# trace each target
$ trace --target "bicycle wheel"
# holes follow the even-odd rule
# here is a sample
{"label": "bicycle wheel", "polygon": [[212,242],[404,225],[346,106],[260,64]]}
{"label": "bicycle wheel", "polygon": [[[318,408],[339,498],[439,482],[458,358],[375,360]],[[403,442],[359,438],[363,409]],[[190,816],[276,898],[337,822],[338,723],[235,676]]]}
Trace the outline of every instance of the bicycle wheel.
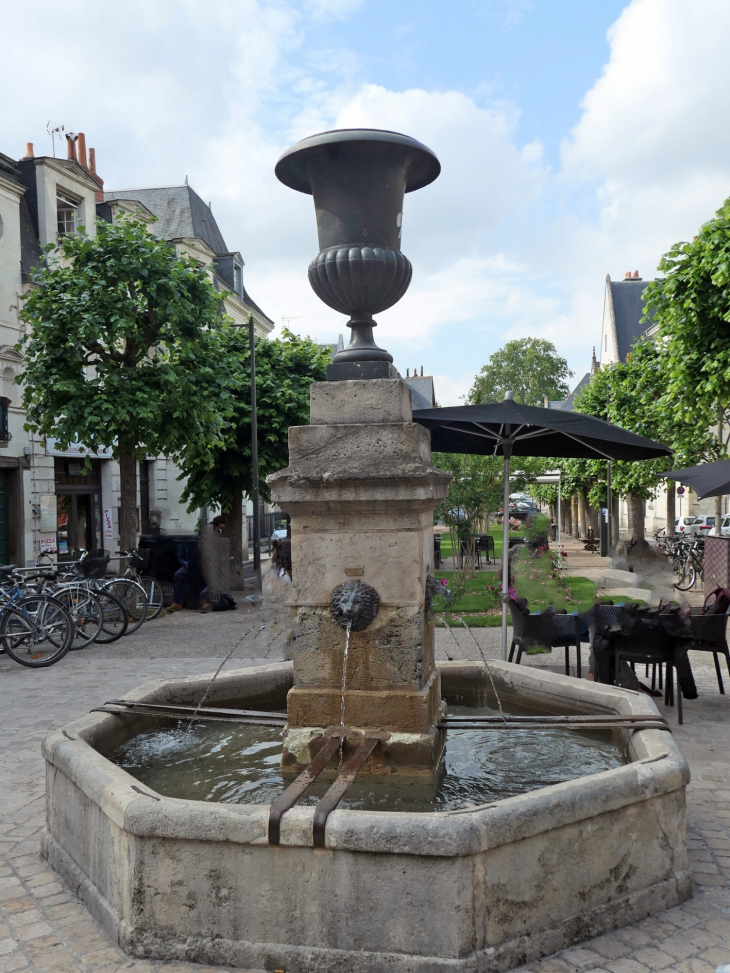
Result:
{"label": "bicycle wheel", "polygon": [[145,576],[139,579],[139,583],[143,586],[147,599],[147,609],[146,620],[148,621],[157,617],[160,613],[164,605],[164,597],[161,584],[156,579]]}
{"label": "bicycle wheel", "polygon": [[678,558],[673,563],[674,587],[678,590],[683,591],[687,591],[694,585],[696,578],[694,566],[689,558]]}
{"label": "bicycle wheel", "polygon": [[44,595],[29,595],[4,608],[0,625],[0,638],[7,654],[21,665],[33,668],[47,667],[57,662],[68,652],[73,636],[74,628],[71,616],[65,607],[54,598]]}
{"label": "bicycle wheel", "polygon": [[102,582],[101,589],[109,592],[123,604],[125,610],[128,624],[125,634],[128,635],[137,630],[145,620],[147,608],[147,597],[141,584],[131,579],[125,578],[118,578]]}
{"label": "bicycle wheel", "polygon": [[95,594],[100,603],[102,611],[102,629],[96,639],[97,644],[110,644],[119,639],[126,633],[128,625],[128,617],[124,607],[120,601],[108,591],[96,589]]}
{"label": "bicycle wheel", "polygon": [[74,650],[82,649],[93,643],[101,632],[103,623],[103,609],[97,596],[86,587],[78,585],[55,589],[54,596],[68,609],[74,624],[74,633],[70,648]]}

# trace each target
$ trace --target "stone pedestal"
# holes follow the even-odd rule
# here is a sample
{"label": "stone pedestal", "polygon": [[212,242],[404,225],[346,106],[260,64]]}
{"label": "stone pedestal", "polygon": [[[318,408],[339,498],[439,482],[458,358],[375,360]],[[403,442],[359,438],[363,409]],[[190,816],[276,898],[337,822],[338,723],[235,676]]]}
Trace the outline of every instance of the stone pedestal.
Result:
{"label": "stone pedestal", "polygon": [[441,713],[440,684],[434,664],[434,635],[426,604],[426,579],[433,571],[433,510],[447,493],[450,475],[430,466],[430,433],[412,421],[409,388],[398,379],[320,383],[312,386],[310,426],[289,429],[290,466],[268,478],[274,500],[292,519],[293,601],[298,617],[298,636],[294,648],[294,686],[288,696],[288,720],[282,764],[295,771],[306,765],[319,749],[327,731],[340,726],[345,632],[330,614],[332,592],[347,580],[358,579],[377,590],[381,609],[365,630],[351,632],[347,665],[344,720],[349,748],[354,747],[368,730],[386,731],[390,737],[366,764],[367,771],[433,773],[444,741],[436,725]]}

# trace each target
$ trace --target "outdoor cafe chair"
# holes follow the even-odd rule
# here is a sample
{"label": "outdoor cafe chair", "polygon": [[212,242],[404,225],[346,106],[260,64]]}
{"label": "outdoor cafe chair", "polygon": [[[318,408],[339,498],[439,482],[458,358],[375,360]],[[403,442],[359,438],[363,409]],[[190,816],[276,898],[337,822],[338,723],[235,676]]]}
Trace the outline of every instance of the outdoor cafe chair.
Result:
{"label": "outdoor cafe chair", "polygon": [[[480,546],[478,542],[478,538],[474,538],[474,548],[475,566],[477,570],[481,570],[481,553]],[[464,558],[467,553],[467,541],[463,540],[460,543],[460,567],[463,567]]]}
{"label": "outdoor cafe chair", "polygon": [[[490,534],[480,534],[477,538],[477,548],[480,554],[484,554],[486,563],[488,564],[493,562],[496,563],[496,558],[494,557],[495,547],[494,537]],[[490,561],[490,555],[492,556]]]}
{"label": "outdoor cafe chair", "polygon": [[719,655],[724,655],[730,673],[730,652],[728,648],[726,633],[728,618],[728,613],[705,614],[703,608],[692,608],[688,620],[693,637],[693,641],[690,647],[692,651],[712,652],[713,654],[719,692],[725,694],[719,659]]}
{"label": "outdoor cafe chair", "polygon": [[575,646],[577,657],[577,677],[581,678],[580,622],[577,615],[540,613],[536,614],[525,614],[514,601],[510,601],[509,605],[513,626],[513,635],[508,660],[512,663],[516,647],[517,651],[516,664],[520,664],[524,650],[535,644],[545,646],[551,649],[563,647],[565,651],[565,674],[570,675],[570,647]]}

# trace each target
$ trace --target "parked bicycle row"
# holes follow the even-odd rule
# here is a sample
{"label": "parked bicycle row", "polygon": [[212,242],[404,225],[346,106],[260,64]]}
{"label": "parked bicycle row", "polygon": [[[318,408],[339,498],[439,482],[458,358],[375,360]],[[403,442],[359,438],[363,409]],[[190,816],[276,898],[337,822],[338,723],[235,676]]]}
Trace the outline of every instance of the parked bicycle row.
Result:
{"label": "parked bicycle row", "polygon": [[127,562],[124,571],[111,577],[106,576],[111,559],[107,551],[78,551],[78,560],[56,565],[48,555],[41,555],[34,568],[20,568],[15,565],[0,566],[0,650],[22,665],[40,669],[56,663],[72,649],[83,649],[94,643],[109,644],[137,630],[146,621],[158,616],[163,606],[163,592],[158,580],[143,575],[149,550],[122,552],[119,559]]}
{"label": "parked bicycle row", "polygon": [[705,538],[700,536],[695,537],[682,534],[668,535],[662,530],[655,533],[655,538],[658,550],[672,561],[673,579],[674,586],[678,591],[689,591],[697,582],[704,583],[704,564]]}

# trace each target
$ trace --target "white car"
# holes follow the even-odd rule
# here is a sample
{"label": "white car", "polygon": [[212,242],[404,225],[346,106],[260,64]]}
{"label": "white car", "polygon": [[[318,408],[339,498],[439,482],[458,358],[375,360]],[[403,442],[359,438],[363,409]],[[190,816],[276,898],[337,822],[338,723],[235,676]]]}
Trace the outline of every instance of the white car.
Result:
{"label": "white car", "polygon": [[720,531],[721,535],[727,536],[730,535],[730,513],[723,516],[721,522]]}
{"label": "white car", "polygon": [[695,536],[697,532],[694,527],[695,522],[698,518],[695,516],[683,516],[675,519],[675,533],[679,534],[683,534],[687,536]]}
{"label": "white car", "polygon": [[714,516],[699,516],[695,518],[693,526],[699,536],[706,536],[710,534],[714,534],[714,530],[716,521]]}

